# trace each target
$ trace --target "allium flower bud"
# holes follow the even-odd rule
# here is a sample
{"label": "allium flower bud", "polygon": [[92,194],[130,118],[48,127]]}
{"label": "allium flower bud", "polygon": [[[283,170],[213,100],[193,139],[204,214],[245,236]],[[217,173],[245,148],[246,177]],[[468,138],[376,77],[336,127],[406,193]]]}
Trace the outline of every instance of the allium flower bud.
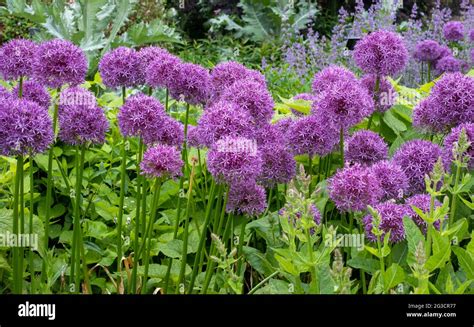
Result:
{"label": "allium flower bud", "polygon": [[33,61],[37,48],[37,44],[29,40],[23,39],[14,39],[5,43],[0,49],[0,74],[4,80],[16,80],[24,76],[31,77],[33,70]]}

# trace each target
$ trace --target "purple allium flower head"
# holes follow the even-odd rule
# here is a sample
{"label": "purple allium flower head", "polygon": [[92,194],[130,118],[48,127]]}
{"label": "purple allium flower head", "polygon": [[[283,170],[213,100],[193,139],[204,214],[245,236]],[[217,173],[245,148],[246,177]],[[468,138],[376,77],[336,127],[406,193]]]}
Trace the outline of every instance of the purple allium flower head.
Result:
{"label": "purple allium flower head", "polygon": [[346,80],[334,83],[332,87],[319,95],[317,99],[312,106],[312,114],[318,115],[324,117],[339,130],[342,129],[345,131],[358,123],[371,114],[374,110],[374,102],[368,91],[359,83]]}
{"label": "purple allium flower head", "polygon": [[372,172],[378,180],[381,187],[383,191],[383,195],[380,201],[383,201],[402,198],[408,188],[408,179],[405,173],[401,167],[397,164],[390,161],[385,160],[375,163],[371,168]]}
{"label": "purple allium flower head", "polygon": [[355,165],[341,169],[329,180],[329,196],[339,210],[344,212],[355,211],[361,211],[366,209],[367,205],[375,205],[383,195],[383,191],[377,178],[376,178],[368,167],[364,167],[356,163]]}
{"label": "purple allium flower head", "polygon": [[290,117],[287,118],[283,118],[274,123],[276,124],[275,125],[280,131],[284,136],[284,138],[288,144],[288,137],[293,124],[297,121]]}
{"label": "purple allium flower head", "polygon": [[58,88],[66,84],[73,86],[78,85],[84,82],[88,67],[87,59],[84,53],[80,48],[69,41],[58,39],[54,39],[49,41],[44,42],[38,46],[33,65],[35,79],[45,86],[53,88]]}
{"label": "purple allium flower head", "polygon": [[0,49],[0,74],[4,80],[15,80],[25,76],[31,76],[33,71],[33,64],[34,58],[37,48],[37,44],[32,41],[24,39],[14,39],[5,43]]}
{"label": "purple allium flower head", "polygon": [[188,125],[187,136],[187,142],[188,146],[193,147],[199,148],[203,147],[203,145],[201,139],[200,132],[198,127],[193,125]]}
{"label": "purple allium flower head", "polygon": [[9,98],[13,95],[6,89],[6,88],[1,85],[0,86],[0,99]]}
{"label": "purple allium flower head", "polygon": [[163,126],[163,121],[166,114],[163,105],[158,100],[153,97],[138,93],[128,98],[123,106],[121,107],[117,117],[121,133],[125,136],[134,136],[141,137],[146,144],[151,144],[157,129],[161,129]]}
{"label": "purple allium flower head", "polygon": [[17,99],[11,98],[5,98],[0,101],[0,153],[7,156],[35,154],[43,152],[49,147],[53,140],[52,120],[46,109],[34,102],[23,99]]}
{"label": "purple allium flower head", "polygon": [[175,84],[180,72],[180,68],[181,60],[177,57],[169,53],[162,53],[147,65],[145,75],[147,84],[153,87],[162,88],[170,88]]}
{"label": "purple allium flower head", "polygon": [[273,113],[274,102],[267,88],[260,83],[250,79],[244,79],[237,81],[229,87],[222,93],[221,100],[232,102],[248,111],[256,125],[263,125],[271,121]]}
{"label": "purple allium flower head", "polygon": [[259,182],[268,187],[272,187],[280,183],[287,183],[296,175],[296,162],[285,141],[284,135],[277,126],[268,124],[257,131],[257,138],[258,148],[261,153],[263,162],[262,171],[258,178]]}
{"label": "purple allium flower head", "polygon": [[436,61],[435,68],[436,72],[439,74],[445,73],[449,73],[462,72],[466,67],[466,63],[463,61],[452,56],[446,56]]}
{"label": "purple allium flower head", "polygon": [[474,123],[464,123],[452,129],[449,135],[444,139],[443,152],[443,157],[444,163],[446,167],[450,167],[453,159],[453,147],[455,142],[458,142],[462,129],[464,129],[468,140],[471,143],[467,151],[467,155],[470,157],[468,165],[468,169],[470,170],[474,169]]}
{"label": "purple allium flower head", "polygon": [[[408,209],[408,216],[415,222],[417,226],[419,226],[423,233],[426,234],[427,230],[427,224],[416,212],[412,207],[413,206],[421,210],[426,214],[428,214],[430,210],[431,203],[431,199],[430,195],[426,194],[417,194],[407,199],[405,203]],[[438,219],[433,225],[436,229],[440,230],[441,223]],[[435,199],[434,209],[443,205],[439,201]]]}
{"label": "purple allium flower head", "polygon": [[[390,82],[384,77],[380,77],[379,80],[378,101],[375,105],[375,109],[379,112],[384,112],[390,109],[394,103],[397,96],[396,92],[394,88]],[[360,82],[368,91],[371,97],[374,98],[375,92],[376,80],[376,76],[372,74],[367,74],[362,78]]]}
{"label": "purple allium flower head", "polygon": [[105,134],[109,128],[109,124],[104,112],[98,105],[82,104],[76,105],[68,105],[63,107],[59,112],[59,123],[60,127],[59,138],[64,142],[71,145],[84,145],[89,142],[93,144],[103,144],[105,141]]}
{"label": "purple allium flower head", "polygon": [[228,200],[226,208],[226,212],[234,212],[240,214],[244,214],[250,216],[256,216],[263,213],[267,206],[265,189],[261,186],[253,182],[248,182],[244,183],[240,183],[234,184],[230,187],[229,192]]}
{"label": "purple allium flower head", "polygon": [[70,87],[65,89],[61,91],[59,99],[59,112],[66,110],[75,110],[75,108],[79,106],[92,107],[97,106],[97,102],[94,94],[90,91],[81,87],[75,86],[77,87]]}
{"label": "purple allium flower head", "polygon": [[140,79],[141,84],[145,83],[146,74],[148,67],[152,62],[156,60],[160,60],[165,57],[170,56],[170,53],[165,49],[155,46],[148,46],[143,48],[138,51],[138,55],[140,62],[140,68],[141,70],[140,75],[141,81]]}
{"label": "purple allium flower head", "polygon": [[244,79],[250,79],[262,84],[262,86],[266,87],[266,83],[265,78],[261,73],[254,70],[249,69],[243,65],[239,63],[232,61],[218,63],[211,71],[211,81],[213,97],[219,97],[225,89],[229,87],[237,81]]}
{"label": "purple allium flower head", "polygon": [[104,55],[100,61],[98,68],[104,84],[108,87],[112,88],[127,87],[132,87],[140,84],[143,80],[140,54],[134,49],[121,46],[106,53]]}
{"label": "purple allium flower head", "polygon": [[445,24],[443,28],[443,34],[445,38],[449,41],[460,41],[464,39],[464,27],[462,23],[463,22],[455,21],[450,21]]}
{"label": "purple allium flower head", "polygon": [[238,137],[233,137],[227,136],[220,140],[209,150],[207,163],[208,169],[215,179],[220,183],[224,182],[230,184],[254,180],[261,174],[263,162],[260,153],[257,148],[255,140]]}
{"label": "purple allium flower head", "polygon": [[418,43],[417,43],[414,54],[414,58],[419,61],[425,62],[429,62],[431,63],[435,61],[440,57],[441,53],[441,47],[439,43],[433,40],[427,39],[429,40],[424,40]]}
{"label": "purple allium flower head", "polygon": [[355,62],[365,73],[375,74],[381,76],[392,76],[397,74],[404,68],[408,61],[408,53],[403,40],[399,35],[393,32],[383,30],[379,30],[366,36],[356,44],[353,54]]}
{"label": "purple allium flower head", "polygon": [[437,145],[425,140],[412,140],[403,144],[395,153],[392,160],[402,168],[408,178],[409,184],[407,191],[410,194],[420,193],[425,191],[425,183],[424,179],[425,175],[431,173],[436,162],[442,153],[441,148]]}
{"label": "purple allium flower head", "polygon": [[[406,206],[394,203],[389,201],[384,203],[378,204],[374,208],[380,215],[381,219],[379,228],[383,233],[380,240],[383,241],[385,234],[390,231],[390,237],[389,241],[392,243],[397,243],[403,241],[405,238],[405,232],[403,222],[403,217],[408,216],[409,212]],[[367,239],[373,242],[377,242],[377,237],[372,233],[373,225],[373,218],[371,214],[364,216],[363,221],[364,227]]]}
{"label": "purple allium flower head", "polygon": [[458,73],[448,73],[438,80],[432,89],[429,97],[424,100],[414,109],[413,117],[414,126],[436,132],[441,132],[446,131],[453,127],[465,122],[473,122],[474,112],[474,78]]}
{"label": "purple allium flower head", "polygon": [[360,130],[356,132],[345,142],[344,147],[345,156],[346,160],[355,163],[359,163],[363,165],[369,166],[378,161],[387,159],[388,155],[388,146],[382,138],[377,133],[367,130]]}
{"label": "purple allium flower head", "polygon": [[293,123],[290,128],[287,135],[289,144],[292,150],[295,155],[309,154],[311,156],[317,155],[322,156],[328,154],[334,150],[339,141],[339,131],[330,124],[324,121],[320,116],[311,115],[309,116],[303,117]]}
{"label": "purple allium flower head", "polygon": [[184,125],[180,122],[168,116],[164,116],[160,126],[157,128],[155,128],[155,132],[153,133],[149,144],[159,143],[177,147],[177,148],[181,148],[184,142]]}
{"label": "purple allium flower head", "polygon": [[325,68],[321,71],[315,74],[312,81],[312,89],[313,93],[318,94],[331,89],[334,84],[340,81],[348,81],[356,83],[357,79],[355,75],[349,70],[341,66],[332,65]]}
{"label": "purple allium flower head", "polygon": [[[50,105],[51,99],[50,95],[46,88],[37,82],[33,80],[28,80],[23,82],[22,91],[22,98],[35,102],[46,109],[48,109]],[[17,98],[19,97],[19,84],[17,84],[13,90],[12,95]]]}
{"label": "purple allium flower head", "polygon": [[158,144],[153,147],[149,148],[144,154],[142,162],[140,163],[141,173],[142,174],[150,178],[159,178],[163,177],[165,178],[169,177],[174,178],[181,176],[183,163],[180,151],[176,147],[168,145]]}
{"label": "purple allium flower head", "polygon": [[252,118],[247,110],[232,102],[224,101],[219,101],[206,108],[206,109],[200,119],[198,125],[198,130],[200,142],[206,147],[210,147],[224,136],[245,137],[249,138],[253,136],[254,132],[254,127],[252,123]]}
{"label": "purple allium flower head", "polygon": [[188,63],[182,63],[178,65],[179,72],[169,87],[170,95],[177,100],[183,100],[188,103],[193,105],[204,104],[208,101],[210,93],[210,75],[207,69],[199,65]]}

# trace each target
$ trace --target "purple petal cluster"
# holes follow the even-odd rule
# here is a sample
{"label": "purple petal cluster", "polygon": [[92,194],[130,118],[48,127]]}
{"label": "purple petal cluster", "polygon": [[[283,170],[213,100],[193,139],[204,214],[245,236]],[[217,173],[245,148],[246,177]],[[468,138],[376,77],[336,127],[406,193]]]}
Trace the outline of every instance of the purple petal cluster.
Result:
{"label": "purple petal cluster", "polygon": [[474,29],[471,29],[469,33],[469,38],[471,42],[474,42]]}
{"label": "purple petal cluster", "polygon": [[229,87],[225,89],[220,98],[222,100],[232,102],[248,111],[256,125],[263,125],[270,122],[273,112],[274,103],[270,93],[269,92],[266,87],[259,82],[251,79],[244,79],[237,81]]}
{"label": "purple petal cluster", "polygon": [[317,207],[313,204],[311,204],[309,208],[309,212],[313,219],[317,226],[321,224],[321,213]]}
{"label": "purple petal cluster", "polygon": [[139,52],[131,48],[125,47],[119,47],[104,54],[104,55],[100,61],[98,68],[104,84],[108,87],[113,89],[121,87],[132,87],[141,84],[143,81],[143,72]]}
{"label": "purple petal cluster", "polygon": [[462,72],[466,67],[466,63],[463,61],[452,56],[446,56],[436,61],[435,67],[434,67],[436,71],[439,75],[445,73],[449,73]]}
{"label": "purple petal cluster", "polygon": [[[381,241],[383,241],[386,234],[390,231],[390,236],[389,243],[397,243],[403,241],[405,238],[405,231],[403,223],[403,217],[408,216],[409,212],[406,206],[390,202],[386,202],[377,205],[373,208],[380,214],[381,219],[379,229],[384,232],[381,236]],[[377,242],[377,237],[372,233],[373,225],[373,218],[371,214],[364,216],[363,221],[364,227],[367,239],[373,242]]]}
{"label": "purple petal cluster", "polygon": [[179,72],[169,87],[170,95],[177,100],[182,100],[193,105],[204,104],[208,101],[210,94],[210,75],[207,69],[199,65],[188,63],[182,63],[178,65]]}
{"label": "purple petal cluster", "polygon": [[140,77],[140,84],[144,84],[146,81],[146,73],[150,64],[156,60],[160,60],[165,57],[171,54],[165,49],[155,46],[148,46],[143,48],[138,51],[138,55],[140,62],[140,70],[141,68]]}
{"label": "purple petal cluster", "polygon": [[282,183],[287,183],[296,175],[296,162],[293,155],[290,151],[288,146],[284,139],[284,135],[276,125],[272,125],[263,126],[257,133],[257,141],[259,150],[263,161],[262,172],[258,177],[258,181],[265,186],[269,187],[273,187],[277,184]]}
{"label": "purple petal cluster", "polygon": [[393,157],[393,162],[401,166],[407,177],[409,182],[409,186],[407,190],[408,194],[413,194],[420,193],[425,191],[425,185],[424,176],[432,172],[435,163],[442,154],[441,148],[437,145],[425,140],[413,140],[405,143],[396,151]]}
{"label": "purple petal cluster", "polygon": [[323,156],[332,152],[335,148],[339,141],[339,131],[330,124],[324,121],[321,117],[313,115],[303,117],[291,124],[289,131],[287,133],[288,142],[292,150],[295,155],[309,154],[311,156],[318,155]]}
{"label": "purple petal cluster", "polygon": [[381,160],[387,159],[388,155],[388,146],[382,138],[377,133],[367,130],[359,130],[352,135],[344,144],[344,150],[346,161],[357,163],[364,165],[369,166]]}
{"label": "purple petal cluster", "polygon": [[432,89],[429,97],[422,101],[419,105],[415,107],[413,114],[413,125],[419,128],[435,132],[441,132],[446,131],[453,127],[465,122],[473,122],[474,112],[474,78],[458,73],[448,73],[443,76],[435,85]]}
{"label": "purple petal cluster", "polygon": [[216,142],[225,136],[244,137],[251,138],[254,133],[254,127],[252,123],[252,118],[248,112],[248,111],[232,102],[224,101],[219,101],[206,108],[199,121],[197,134],[201,144],[207,147],[211,147]]}
{"label": "purple petal cluster", "polygon": [[58,39],[54,39],[49,41],[44,42],[38,46],[34,60],[33,67],[35,79],[42,84],[48,87],[54,88],[58,88],[66,84],[73,86],[79,85],[84,82],[88,68],[88,64],[87,59],[84,53],[80,48],[69,41]]}
{"label": "purple petal cluster", "polygon": [[397,164],[391,161],[384,160],[376,163],[371,167],[372,172],[378,180],[383,192],[383,194],[380,200],[381,202],[393,199],[399,199],[403,197],[408,188],[408,179],[405,173],[401,167]]}
{"label": "purple petal cluster", "polygon": [[0,99],[8,98],[12,96],[10,92],[7,89],[1,85],[0,86]]}
{"label": "purple petal cluster", "polygon": [[392,76],[397,74],[403,70],[408,61],[408,52],[403,40],[399,35],[393,32],[382,30],[380,30],[367,35],[356,44],[353,54],[355,62],[365,73],[375,74],[381,76]]}
{"label": "purple petal cluster", "polygon": [[[108,130],[109,124],[104,112],[98,105],[87,102],[83,103],[78,103],[74,104],[70,103],[60,105],[59,114],[59,121],[60,129],[59,138],[64,142],[71,145],[84,145],[88,143],[97,144],[103,144],[105,141],[105,134]],[[69,94],[75,93],[84,93],[89,91],[85,90],[81,92],[78,87],[71,90],[69,90]],[[90,96],[85,98],[90,98],[94,94],[90,93]]]}
{"label": "purple petal cluster", "polygon": [[141,173],[142,174],[150,178],[165,178],[169,177],[174,178],[181,176],[183,163],[180,151],[176,147],[168,145],[158,144],[153,147],[149,148],[144,154],[142,162],[140,163]]}
{"label": "purple petal cluster", "polygon": [[441,53],[441,47],[439,43],[433,40],[428,39],[418,42],[415,48],[414,55],[415,59],[422,62],[427,62],[431,63],[436,61],[440,57]]}
{"label": "purple petal cluster", "polygon": [[283,135],[285,140],[287,140],[287,144],[290,133],[291,128],[292,130],[292,125],[297,121],[292,118],[293,117],[289,117],[287,118],[283,118],[279,120],[275,123],[275,125],[280,131]]}
{"label": "purple petal cluster", "polygon": [[220,140],[209,150],[207,163],[209,171],[218,182],[231,184],[247,181],[254,181],[261,174],[263,162],[260,153],[257,148],[255,140],[238,137],[232,137],[228,136]]}
{"label": "purple petal cluster", "polygon": [[177,57],[169,53],[160,53],[154,60],[149,63],[146,69],[145,73],[146,83],[150,86],[158,88],[169,88],[176,84],[176,81],[179,75],[180,71],[181,60]]}
{"label": "purple petal cluster", "polygon": [[443,28],[443,34],[447,41],[460,41],[464,39],[464,27],[462,23],[463,22],[455,21],[450,21],[445,24]]}
{"label": "purple petal cluster", "polygon": [[117,117],[120,129],[122,134],[127,137],[134,136],[141,137],[146,144],[152,144],[157,130],[164,127],[163,121],[166,114],[163,105],[158,100],[153,97],[138,93],[128,98],[123,106],[121,107]]}
{"label": "purple petal cluster", "polygon": [[[390,109],[394,103],[397,96],[396,92],[394,88],[390,82],[384,77],[380,77],[379,82],[378,97],[377,102],[375,105],[375,110],[382,113]],[[368,91],[371,97],[374,98],[375,94],[376,80],[376,76],[372,74],[367,74],[359,81]]]}
{"label": "purple petal cluster", "polygon": [[264,87],[266,87],[266,83],[265,78],[260,72],[253,70],[249,69],[243,65],[239,63],[232,61],[218,63],[211,71],[211,81],[212,91],[213,97],[219,97],[223,92],[227,88],[231,86],[237,81],[244,79],[249,79],[259,83]]}
{"label": "purple petal cluster", "polygon": [[37,44],[32,41],[24,39],[14,39],[5,43],[0,49],[0,74],[4,80],[15,80],[25,76],[32,76],[33,70],[33,61],[37,48]]}
{"label": "purple petal cluster", "polygon": [[453,152],[454,143],[458,141],[462,130],[464,129],[468,140],[471,143],[467,151],[467,154],[470,158],[468,164],[468,169],[470,170],[474,169],[474,123],[464,123],[452,129],[449,135],[444,139],[443,150],[443,159],[446,167],[450,167],[453,159],[454,161]]}
{"label": "purple petal cluster", "polygon": [[177,148],[181,148],[184,142],[184,125],[180,122],[168,116],[164,116],[159,126],[152,132],[151,137],[148,144],[154,144],[159,143],[177,147]]}
{"label": "purple petal cluster", "polygon": [[34,102],[22,99],[4,98],[0,103],[0,153],[7,156],[24,155],[42,153],[51,145],[53,138],[52,121],[46,109]]}
{"label": "purple petal cluster", "polygon": [[227,212],[233,212],[239,214],[244,214],[250,216],[256,216],[263,213],[267,206],[265,189],[261,186],[253,182],[249,182],[247,183],[238,183],[231,186],[229,190],[229,194],[226,209]]}
{"label": "purple petal cluster", "polygon": [[[51,97],[47,89],[43,86],[37,82],[33,80],[28,80],[23,82],[22,89],[22,98],[35,102],[43,108],[48,109],[50,105],[51,101]],[[19,96],[19,84],[17,84],[13,90],[12,95],[18,98]]]}
{"label": "purple petal cluster", "polygon": [[331,88],[320,94],[312,106],[312,114],[321,116],[326,119],[339,130],[343,129],[345,131],[360,122],[374,111],[374,102],[368,91],[360,83],[344,80],[333,84]]}
{"label": "purple petal cluster", "polygon": [[356,76],[349,70],[341,66],[332,65],[325,68],[319,72],[314,75],[312,82],[312,89],[313,93],[318,94],[331,89],[334,84],[341,81],[347,81],[355,83],[357,82]]}
{"label": "purple petal cluster", "polygon": [[[419,226],[423,233],[426,234],[427,230],[427,224],[416,212],[412,207],[413,206],[423,211],[423,213],[427,214],[430,212],[431,200],[430,195],[424,194],[417,194],[407,199],[405,203],[408,209],[408,216],[415,222],[417,226]],[[441,223],[438,219],[433,225],[439,231]],[[434,209],[443,205],[439,201],[435,199]]]}
{"label": "purple petal cluster", "polygon": [[367,205],[375,205],[383,195],[383,191],[378,180],[373,174],[371,170],[356,163],[355,165],[341,169],[329,180],[329,198],[335,203],[337,208],[342,212],[361,211],[366,209]]}

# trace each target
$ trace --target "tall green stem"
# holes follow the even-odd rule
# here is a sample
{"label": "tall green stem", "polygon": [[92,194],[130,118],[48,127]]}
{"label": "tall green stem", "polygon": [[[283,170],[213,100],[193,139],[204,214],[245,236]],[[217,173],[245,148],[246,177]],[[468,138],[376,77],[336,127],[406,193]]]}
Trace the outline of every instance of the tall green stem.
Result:
{"label": "tall green stem", "polygon": [[309,166],[308,170],[309,178],[308,194],[308,198],[311,197],[312,191],[312,178],[313,174],[312,169],[313,171],[313,165],[312,154],[308,154]]}
{"label": "tall green stem", "polygon": [[153,197],[150,215],[150,220],[147,227],[142,247],[144,248],[144,263],[145,267],[144,272],[144,276],[142,288],[142,293],[146,292],[146,285],[148,277],[149,265],[149,257],[150,247],[151,233],[152,227],[156,219],[157,206],[158,206],[161,188],[162,182],[161,178],[158,178],[155,182],[153,189]]}
{"label": "tall green stem", "polygon": [[[45,252],[48,248],[49,244],[49,235],[50,215],[52,203],[53,179],[53,167],[54,147],[54,143],[49,147],[48,156],[47,183],[46,197],[44,227],[45,228],[44,232]],[[53,125],[54,139],[56,138],[57,132],[58,112],[59,98],[54,105],[53,114]],[[47,275],[46,270],[46,260],[43,260],[42,268],[41,281],[44,283],[46,280]],[[60,88],[57,89],[58,99],[60,92]]]}
{"label": "tall green stem", "polygon": [[205,220],[200,237],[199,243],[194,262],[192,270],[191,278],[188,289],[188,294],[191,294],[193,291],[195,280],[199,272],[200,274],[199,264],[202,260],[203,256],[203,250],[206,238],[208,228],[211,216],[211,211],[212,205],[214,201],[216,185],[213,179],[212,181],[207,206],[205,214]]}
{"label": "tall green stem", "polygon": [[[13,212],[13,233],[18,239],[19,227],[19,216],[20,188],[21,180],[23,177],[23,156],[17,156],[17,161],[15,177],[14,193]],[[13,293],[18,294],[22,293],[22,274],[20,270],[20,264],[19,260],[20,252],[18,245],[13,248]]]}
{"label": "tall green stem", "polygon": [[455,176],[454,188],[454,192],[451,196],[451,208],[449,218],[449,227],[453,226],[456,211],[457,195],[457,191],[459,183],[461,172],[461,166],[457,165]]}
{"label": "tall green stem", "polygon": [[188,196],[186,209],[185,214],[185,223],[184,230],[183,243],[181,263],[180,272],[177,285],[177,289],[179,292],[180,285],[184,280],[185,275],[185,271],[187,260],[188,239],[189,231],[189,225],[190,219],[189,214],[190,210],[190,206],[192,199],[192,192],[194,180],[195,168],[194,162],[193,164],[190,177],[189,182]]}
{"label": "tall green stem", "polygon": [[[379,98],[380,80],[380,78],[377,74],[375,83],[374,92],[373,98],[374,100],[375,110],[376,112],[378,108]],[[369,118],[367,128],[369,131],[371,126],[373,119],[374,112]]]}
{"label": "tall green stem", "polygon": [[74,287],[75,292],[80,291],[80,263],[81,259],[80,254],[80,247],[79,247],[82,243],[79,239],[81,236],[81,230],[80,232],[81,224],[80,220],[81,214],[81,199],[83,174],[83,170],[85,153],[85,146],[81,145],[76,147],[76,168],[75,199],[74,211],[73,226],[72,254],[71,273],[70,277],[73,282],[74,280],[75,289]]}
{"label": "tall green stem", "polygon": [[[30,189],[29,196],[30,194],[29,201],[29,233],[33,235],[33,225],[34,195],[34,174],[33,170],[34,164],[33,156],[30,154],[29,162],[30,166],[29,167],[29,175]],[[33,264],[33,252],[30,248],[29,255],[29,259],[30,281],[30,294],[34,294],[35,290],[34,281],[35,274]]]}

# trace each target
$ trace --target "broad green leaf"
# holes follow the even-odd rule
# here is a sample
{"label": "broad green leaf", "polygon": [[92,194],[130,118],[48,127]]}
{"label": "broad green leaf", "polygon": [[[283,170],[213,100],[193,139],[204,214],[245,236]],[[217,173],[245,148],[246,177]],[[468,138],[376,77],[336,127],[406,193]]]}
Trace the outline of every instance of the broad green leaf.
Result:
{"label": "broad green leaf", "polygon": [[[432,236],[433,243],[432,248],[433,253],[426,263],[425,267],[431,272],[438,268],[442,268],[450,258],[451,251],[451,247],[450,242],[448,237],[444,237],[438,232],[433,229]],[[432,228],[431,226],[428,228]]]}
{"label": "broad green leaf", "polygon": [[411,218],[408,217],[404,217],[403,220],[408,246],[407,262],[409,266],[413,266],[416,262],[415,255],[416,248],[420,243],[420,241],[423,245],[425,240],[420,230]]}
{"label": "broad green leaf", "polygon": [[244,246],[243,251],[245,258],[254,269],[263,275],[268,276],[272,274],[276,270],[266,258],[264,254],[257,249],[250,247]]}
{"label": "broad green leaf", "polygon": [[380,268],[380,262],[377,260],[370,258],[359,257],[355,257],[353,258],[352,258],[347,261],[347,265],[356,269],[360,269],[370,273],[372,274]]}
{"label": "broad green leaf", "polygon": [[384,285],[386,293],[389,289],[390,289],[396,286],[401,283],[405,280],[405,273],[404,271],[399,265],[394,263],[385,271],[384,278]]}
{"label": "broad green leaf", "polygon": [[474,280],[474,256],[473,256],[468,252],[462,248],[460,247],[453,247],[452,249],[453,251],[456,255],[458,259],[459,264],[469,279]]}

